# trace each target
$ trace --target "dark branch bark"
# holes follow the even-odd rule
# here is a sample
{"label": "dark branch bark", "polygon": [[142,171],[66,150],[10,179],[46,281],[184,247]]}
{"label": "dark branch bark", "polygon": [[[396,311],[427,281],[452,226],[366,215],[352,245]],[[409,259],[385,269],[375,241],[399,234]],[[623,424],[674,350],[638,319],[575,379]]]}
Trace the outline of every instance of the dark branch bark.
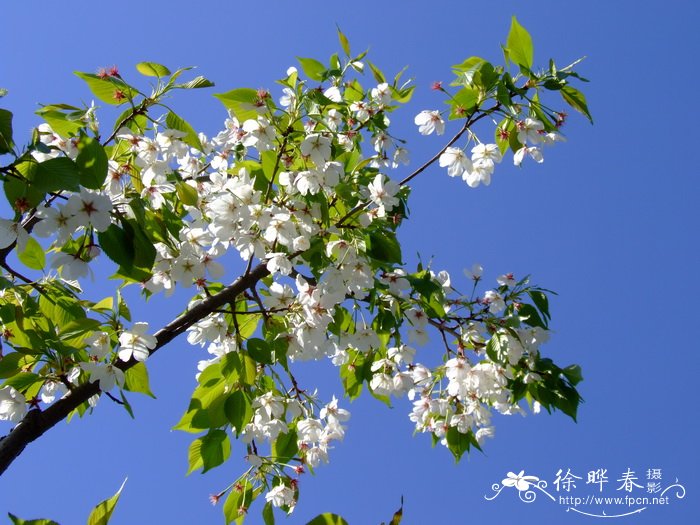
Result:
{"label": "dark branch bark", "polygon": [[[41,436],[48,430],[64,419],[74,410],[100,391],[97,383],[86,383],[74,389],[70,395],[56,402],[45,410],[34,409],[29,411],[20,423],[7,435],[0,439],[0,476],[4,473],[11,464],[23,451],[27,445]],[[151,351],[151,355],[185,331],[191,326],[222,306],[235,300],[237,296],[269,274],[265,264],[261,263],[252,270],[239,278],[219,293],[204,300],[156,332],[157,346]],[[137,361],[133,360],[126,362],[119,361],[114,364],[125,371],[135,365]]]}

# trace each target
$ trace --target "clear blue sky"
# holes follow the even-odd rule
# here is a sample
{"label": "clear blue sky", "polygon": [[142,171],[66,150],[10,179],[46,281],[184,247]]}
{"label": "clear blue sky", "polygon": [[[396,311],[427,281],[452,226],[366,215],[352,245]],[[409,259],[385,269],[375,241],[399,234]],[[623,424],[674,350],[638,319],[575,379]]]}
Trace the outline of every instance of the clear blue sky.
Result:
{"label": "clear blue sky", "polygon": [[[497,62],[513,14],[534,35],[536,64],[544,66],[550,55],[562,64],[587,55],[579,71],[593,82],[584,86],[596,125],[573,113],[565,129],[569,142],[546,151],[545,164],[519,170],[503,164],[489,188],[471,189],[437,169],[416,179],[411,204],[412,216],[400,233],[409,262],[416,252],[456,275],[477,260],[485,267],[487,280],[506,272],[532,275],[535,282],[559,293],[553,303],[553,337],[543,350],[560,364],[580,363],[586,379],[580,386],[584,400],[577,425],[561,414],[495,418],[496,438],[457,466],[445,448],[431,449],[428,436],[412,436],[408,402],[398,402],[392,410],[368,398],[354,402],[347,439],[332,452],[331,463],[302,481],[302,498],[294,515],[280,523],[303,524],[320,511],[334,511],[359,525],[388,521],[404,495],[404,524],[535,523],[593,523],[596,519],[576,514],[542,496],[529,505],[521,502],[512,488],[490,501],[483,499],[508,472],[524,470],[551,483],[560,467],[585,478],[587,471],[606,467],[610,483],[604,494],[613,496],[621,474],[630,467],[645,485],[647,469],[661,469],[665,485],[677,477],[687,490],[686,497],[620,520],[633,524],[696,524],[700,513],[696,371],[700,370],[697,312],[700,254],[698,243],[700,180],[696,162],[699,8],[694,1],[600,2],[433,2],[401,1],[332,3],[317,1],[218,2],[210,1],[41,2],[28,0],[4,5],[0,85],[11,92],[0,104],[14,112],[16,141],[40,120],[32,114],[38,103],[90,101],[92,95],[71,72],[115,65],[126,75],[138,61],[151,60],[173,67],[193,65],[218,85],[210,93],[241,87],[270,87],[300,55],[325,59],[338,48],[335,24],[340,24],[355,49],[371,47],[371,59],[391,75],[406,65],[418,88],[410,109],[394,117],[397,134],[408,139],[414,168],[441,143],[419,136],[411,120],[418,110],[441,107],[440,97],[429,89],[434,80],[449,80],[450,66],[474,54]],[[182,338],[149,361],[155,400],[133,396],[136,422],[104,398],[92,417],[60,425],[30,447],[0,480],[0,509],[27,518],[50,517],[65,525],[84,522],[92,506],[114,492],[126,476],[130,477],[113,520],[113,524],[222,523],[221,508],[213,508],[206,498],[239,476],[243,447],[234,447],[232,461],[207,474],[185,476],[190,435],[169,431],[187,406],[199,353]],[[184,93],[171,103],[197,128],[211,133],[220,128],[225,112],[209,92]],[[136,316],[158,327],[185,305],[185,298],[176,298],[156,308],[132,301]],[[342,393],[331,366],[313,365],[306,373],[310,381],[320,377],[325,397]],[[257,509],[249,523],[261,523]]]}

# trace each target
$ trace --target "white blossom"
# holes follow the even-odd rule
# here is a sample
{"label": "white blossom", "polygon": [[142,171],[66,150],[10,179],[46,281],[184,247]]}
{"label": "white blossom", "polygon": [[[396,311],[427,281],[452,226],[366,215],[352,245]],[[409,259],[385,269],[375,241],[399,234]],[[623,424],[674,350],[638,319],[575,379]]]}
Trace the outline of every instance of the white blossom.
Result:
{"label": "white blossom", "polygon": [[14,388],[10,386],[5,386],[0,391],[0,420],[4,420],[16,423],[21,422],[27,411],[26,400],[24,396]]}
{"label": "white blossom", "polygon": [[438,135],[443,135],[445,128],[445,124],[438,110],[422,110],[414,119],[415,124],[419,127],[419,132],[423,135],[429,135],[434,132]]}

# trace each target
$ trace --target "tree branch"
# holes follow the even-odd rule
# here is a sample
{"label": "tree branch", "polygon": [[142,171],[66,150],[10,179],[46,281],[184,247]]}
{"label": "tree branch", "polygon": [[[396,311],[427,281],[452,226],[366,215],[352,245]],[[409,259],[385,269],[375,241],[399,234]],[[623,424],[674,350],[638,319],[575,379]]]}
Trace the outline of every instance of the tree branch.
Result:
{"label": "tree branch", "polygon": [[[65,418],[74,410],[93,396],[100,393],[98,383],[85,383],[76,388],[66,397],[59,400],[44,410],[36,409],[30,410],[20,423],[7,435],[0,439],[0,476],[4,473],[11,464],[23,451],[27,445],[40,437],[47,431]],[[265,263],[260,263],[251,271],[240,277],[219,293],[204,300],[193,307],[156,332],[157,344],[150,354],[152,355],[162,347],[166,345],[192,325],[229,302],[269,274]],[[133,359],[127,362],[119,361],[114,365],[124,371],[138,363]]]}

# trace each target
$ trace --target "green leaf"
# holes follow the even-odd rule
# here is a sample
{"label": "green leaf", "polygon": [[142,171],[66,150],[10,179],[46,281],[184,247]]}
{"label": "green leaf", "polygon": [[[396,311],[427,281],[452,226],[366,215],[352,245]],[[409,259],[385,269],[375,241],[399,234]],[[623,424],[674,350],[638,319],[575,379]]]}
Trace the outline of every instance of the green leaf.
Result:
{"label": "green leaf", "polygon": [[[228,387],[226,380],[221,371],[221,366],[218,362],[207,367],[201,374],[199,378],[199,385],[194,392],[187,411],[173,429],[194,433],[225,424],[224,403],[224,394]],[[220,422],[212,422],[212,414],[224,420]],[[222,403],[220,415],[213,405]]]}
{"label": "green leaf", "polygon": [[39,382],[43,383],[43,379],[38,375],[34,373],[25,372],[21,372],[7,379],[3,384],[3,386],[10,386],[21,392],[25,391],[33,385]]}
{"label": "green leaf", "polygon": [[250,385],[254,384],[257,377],[257,364],[246,353],[240,352],[230,352],[225,354],[221,361],[221,372],[224,377],[228,378],[229,382],[240,380],[243,384]]}
{"label": "green leaf", "polygon": [[8,512],[8,515],[14,525],[61,525],[56,522],[52,520],[46,519],[23,520]]}
{"label": "green leaf", "polygon": [[400,103],[407,103],[411,100],[413,93],[415,89],[415,86],[409,86],[400,90],[390,86],[391,93],[393,99]]}
{"label": "green leaf", "polygon": [[541,317],[538,312],[536,308],[529,304],[521,304],[518,310],[518,315],[523,318],[524,322],[529,325],[535,327],[539,327],[547,329],[547,324]]}
{"label": "green leaf", "polygon": [[394,264],[401,264],[402,260],[401,247],[393,232],[385,231],[374,231],[369,234],[367,252],[370,256],[379,261]]}
{"label": "green leaf", "polygon": [[532,299],[538,309],[546,320],[550,320],[551,318],[549,311],[549,304],[547,295],[544,292],[536,290],[529,290],[528,293]]}
{"label": "green leaf", "polygon": [[400,508],[396,511],[392,517],[392,519],[389,524],[390,525],[399,525],[402,519],[403,515],[403,495],[401,498],[401,503]]}
{"label": "green leaf", "polygon": [[142,74],[146,76],[157,77],[163,77],[168,76],[171,74],[170,70],[166,67],[160,64],[152,62],[141,62],[136,65],[136,69]]}
{"label": "green leaf", "polygon": [[346,36],[341,31],[339,26],[336,26],[339,40],[341,46],[346,55],[350,58],[351,54],[349,42]]}
{"label": "green leaf", "polygon": [[[461,64],[453,65],[452,68],[455,73],[463,73],[476,71],[485,61],[482,57],[473,56],[464,60]],[[471,77],[470,75],[466,83],[471,83]]]}
{"label": "green leaf", "polygon": [[43,270],[45,266],[45,253],[42,247],[32,236],[28,237],[23,251],[18,252],[17,256],[22,263],[29,268],[36,270]]}
{"label": "green leaf", "polygon": [[228,92],[213,95],[223,103],[226,108],[231,110],[242,124],[246,120],[251,119],[255,120],[258,115],[255,104],[258,98],[257,91],[249,88],[239,88]]}
{"label": "green leaf", "polygon": [[246,347],[249,354],[256,362],[269,365],[273,364],[272,349],[270,345],[264,340],[257,338],[252,338],[247,341]]}
{"label": "green leaf", "polygon": [[119,289],[117,291],[118,315],[121,317],[130,322],[131,320],[131,314],[130,310]]}
{"label": "green leaf", "polygon": [[341,366],[340,375],[346,395],[352,400],[359,397],[363,387],[363,383],[367,377],[366,371],[370,371],[371,362],[366,360],[363,354],[357,354],[347,363]]}
{"label": "green leaf", "polygon": [[171,111],[166,115],[166,125],[171,129],[183,132],[185,135],[182,139],[183,142],[200,151],[202,150],[202,145],[197,134],[190,124]]}
{"label": "green leaf", "polygon": [[446,434],[448,448],[455,458],[457,462],[460,460],[464,453],[469,451],[471,446],[475,440],[472,436],[471,430],[466,434],[459,432],[456,427],[449,427]]}
{"label": "green leaf", "polygon": [[263,508],[262,514],[264,523],[266,525],[275,525],[274,510],[271,502],[267,502]]}
{"label": "green leaf", "polygon": [[136,281],[141,281],[148,278],[155,260],[156,252],[152,242],[143,230],[139,221],[131,219],[121,219],[122,229],[113,224],[104,232],[97,233],[100,245],[108,256],[120,266],[118,274],[123,277]]}
{"label": "green leaf", "polygon": [[226,417],[236,432],[236,436],[240,435],[244,428],[251,420],[253,416],[253,412],[250,400],[242,390],[234,390],[226,399],[224,406],[224,410]]}
{"label": "green leaf", "polygon": [[46,106],[35,112],[44,119],[54,132],[63,137],[67,137],[76,136],[80,130],[85,127],[85,122],[76,115],[78,112],[84,115],[84,111],[77,109],[69,116],[55,108],[59,107],[55,104],[50,106]]}
{"label": "green leaf", "polygon": [[361,85],[357,79],[353,79],[345,88],[344,97],[345,101],[349,102],[353,102],[361,100],[365,96]]}
{"label": "green leaf", "polygon": [[78,192],[80,188],[81,177],[79,169],[75,162],[66,157],[58,157],[36,164],[32,174],[34,178],[30,181],[35,188],[44,193],[55,192],[63,190]]}
{"label": "green leaf", "polygon": [[529,69],[533,67],[534,51],[531,35],[518,22],[515,16],[513,16],[510,31],[507,38],[506,46],[509,59],[519,65]]}
{"label": "green leaf", "polygon": [[148,127],[149,121],[145,114],[139,113],[137,109],[129,107],[121,113],[115,121],[114,131],[124,127],[130,129],[137,134],[143,134]]}
{"label": "green leaf", "polygon": [[79,345],[90,335],[101,327],[101,322],[97,320],[84,317],[69,322],[62,327],[59,332],[59,339],[73,346]]}
{"label": "green leaf", "polygon": [[[508,88],[505,83],[499,82],[497,86],[496,93],[496,98],[499,103],[505,108],[511,108],[513,105],[511,95]],[[503,121],[512,121],[512,119],[507,118]]]}
{"label": "green leaf", "polygon": [[93,189],[100,189],[106,180],[108,169],[108,159],[104,149],[97,140],[90,137],[82,137],[77,146],[79,151],[78,155],[75,160],[79,174],[80,184],[86,188]]}
{"label": "green leaf", "polygon": [[243,316],[239,316],[238,325],[238,333],[240,337],[244,339],[250,337],[257,329],[258,324],[262,317],[262,314],[248,314]]}
{"label": "green leaf", "polygon": [[507,151],[510,145],[510,137],[516,134],[515,125],[513,120],[509,118],[504,118],[498,125],[495,131],[495,140],[502,155]]}
{"label": "green leaf", "polygon": [[39,297],[39,308],[42,315],[53,322],[61,330],[75,320],[85,318],[86,314],[84,310],[81,306],[77,298],[73,296],[70,292],[57,286],[48,287],[43,294]]}
{"label": "green leaf", "polygon": [[578,89],[568,85],[563,87],[560,91],[564,100],[573,108],[586,116],[592,124],[594,122],[588,108],[586,98]]}
{"label": "green leaf", "polygon": [[277,153],[273,150],[268,150],[260,153],[261,162],[263,173],[266,179],[265,188],[270,183],[268,182],[274,179],[275,173],[275,165],[278,164],[277,157]]}
{"label": "green leaf", "polygon": [[125,380],[124,389],[128,391],[142,393],[147,395],[155,399],[154,395],[150,389],[148,372],[146,366],[143,362],[138,362],[137,364],[125,371]]}
{"label": "green leaf", "polygon": [[84,80],[94,95],[100,100],[108,104],[115,105],[121,105],[133,99],[136,94],[135,90],[123,82],[111,77],[102,78],[94,74],[81,72],[75,72],[75,75]]}
{"label": "green leaf", "polygon": [[499,78],[499,76],[492,64],[488,62],[483,62],[478,68],[478,69],[474,74],[473,80],[475,85],[483,89],[484,93],[490,91]]}
{"label": "green leaf", "polygon": [[9,111],[4,109],[0,109],[0,154],[11,153],[13,146],[13,137],[12,122],[13,114]]}
{"label": "green leaf", "polygon": [[487,343],[486,348],[486,352],[488,356],[492,361],[497,362],[501,362],[501,357],[504,350],[501,341],[499,334],[494,334]]}
{"label": "green leaf", "polygon": [[197,189],[183,181],[181,181],[176,184],[176,189],[177,195],[180,201],[184,204],[190,206],[195,206],[198,202],[198,194]]}
{"label": "green leaf", "polygon": [[190,445],[188,449],[188,461],[189,467],[187,472],[187,476],[194,471],[199,469],[203,467],[202,450],[202,437],[193,441]]}
{"label": "green leaf", "polygon": [[125,479],[118,491],[110,498],[97,505],[92,511],[87,521],[87,525],[107,525],[118,502],[121,493],[127,480]]}
{"label": "green leaf", "polygon": [[296,432],[290,430],[286,433],[280,433],[276,440],[272,444],[271,449],[271,453],[277,462],[282,463],[286,463],[294,457],[298,451],[297,438]]}
{"label": "green leaf", "polygon": [[[10,205],[15,206],[19,201],[24,206],[35,207],[42,202],[46,194],[33,184],[27,184],[27,181],[21,178],[11,177],[4,181],[3,187],[7,201]],[[31,180],[36,174],[37,163],[32,161],[18,163],[15,167],[18,171],[28,179],[26,180]]]}
{"label": "green leaf", "polygon": [[324,76],[323,74],[326,70],[326,66],[320,62],[312,58],[307,58],[297,57],[304,72],[310,79],[318,81],[324,81]]}
{"label": "green leaf", "polygon": [[133,265],[135,255],[133,239],[125,230],[112,223],[104,232],[98,232],[98,239],[100,247],[110,259],[125,269],[130,269]]}
{"label": "green leaf", "polygon": [[231,450],[230,443],[227,433],[220,429],[211,429],[208,434],[194,441],[190,446],[188,454],[189,466],[188,474],[201,467],[203,473],[221,464],[227,460],[230,455]]}
{"label": "green leaf", "polygon": [[246,516],[240,512],[241,508],[249,508],[257,495],[258,491],[253,491],[246,481],[245,483],[245,489],[237,490],[236,485],[232,488],[223,505],[223,511],[226,522],[227,525]]}
{"label": "green leaf", "polygon": [[136,419],[132,408],[131,405],[125,395],[123,390],[120,390],[120,395],[122,403],[123,408],[124,408],[132,419]]}
{"label": "green leaf", "polygon": [[561,371],[571,384],[575,386],[576,385],[583,380],[582,371],[580,365],[570,365]]}
{"label": "green leaf", "polygon": [[0,379],[4,379],[16,375],[25,363],[19,363],[25,358],[24,354],[17,352],[13,352],[3,356],[0,360]]}
{"label": "green leaf", "polygon": [[324,513],[320,514],[307,523],[306,525],[349,525],[347,521],[339,515],[331,513]]}
{"label": "green leaf", "polygon": [[375,65],[368,61],[366,62],[372,72],[374,78],[377,82],[378,83],[385,83],[386,79],[384,75],[381,70],[378,69]]}
{"label": "green leaf", "polygon": [[190,81],[184,83],[176,84],[172,87],[180,89],[195,89],[213,87],[215,84],[209,80],[202,76],[198,76]]}
{"label": "green leaf", "polygon": [[106,297],[90,307],[91,310],[100,311],[109,311],[113,310],[114,306],[114,297]]}
{"label": "green leaf", "polygon": [[449,117],[450,120],[461,118],[464,118],[469,115],[476,106],[479,98],[479,91],[474,88],[464,87],[456,93],[454,97],[447,102],[452,106]]}

